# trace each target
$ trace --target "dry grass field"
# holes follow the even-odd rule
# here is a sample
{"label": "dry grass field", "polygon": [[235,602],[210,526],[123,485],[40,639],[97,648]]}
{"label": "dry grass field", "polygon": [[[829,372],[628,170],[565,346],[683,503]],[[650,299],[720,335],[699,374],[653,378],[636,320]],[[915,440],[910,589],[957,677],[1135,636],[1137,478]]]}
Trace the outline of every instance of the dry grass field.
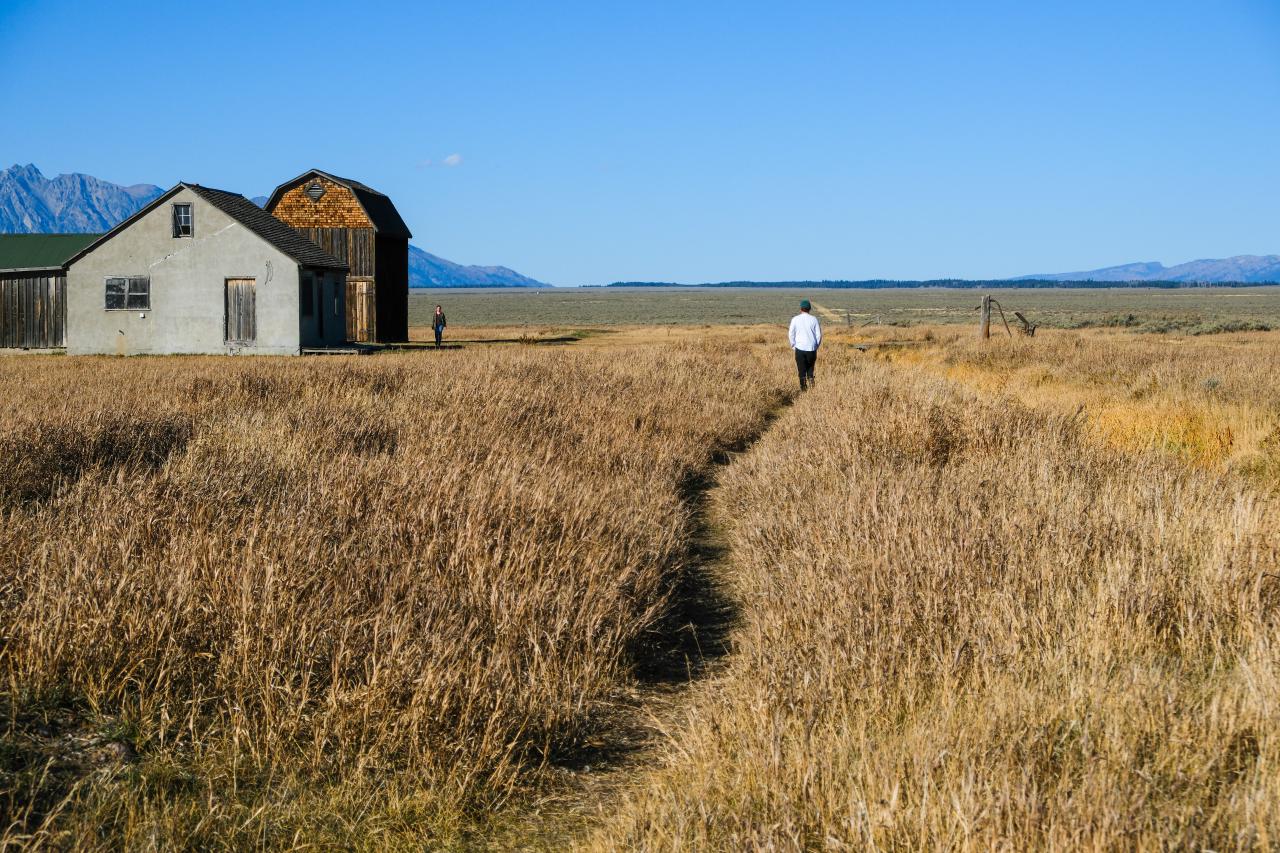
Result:
{"label": "dry grass field", "polygon": [[0,842],[134,848],[371,845],[415,846],[449,840],[596,736],[644,651],[662,643],[670,595],[679,582],[690,525],[688,491],[718,450],[743,441],[783,399],[786,376],[748,345],[645,347],[615,352],[498,348],[358,359],[285,360],[12,358],[0,360],[0,384],[15,391],[0,401],[0,664],[4,734],[0,763]]}
{"label": "dry grass field", "polygon": [[1280,629],[1280,511],[1275,502],[1280,444],[1280,381],[1275,336],[1179,346],[1119,335],[989,342],[925,332],[921,346],[828,357],[818,390],[803,397],[721,480],[731,518],[732,592],[743,612],[727,671],[702,685],[654,771],[607,814],[586,845],[599,850],[1006,849],[1269,849],[1280,839]]}
{"label": "dry grass field", "polygon": [[[1164,336],[1120,331],[1053,331],[984,343],[955,327],[833,329],[819,364],[818,389],[794,398],[791,357],[776,326],[591,329],[466,328],[457,324],[454,350],[301,360],[0,358],[0,500],[0,847],[221,848],[856,849],[1269,849],[1280,834],[1280,506],[1280,340],[1275,333]],[[698,668],[689,628],[701,594],[727,602],[729,655]],[[656,701],[645,680],[687,658],[689,685]]]}

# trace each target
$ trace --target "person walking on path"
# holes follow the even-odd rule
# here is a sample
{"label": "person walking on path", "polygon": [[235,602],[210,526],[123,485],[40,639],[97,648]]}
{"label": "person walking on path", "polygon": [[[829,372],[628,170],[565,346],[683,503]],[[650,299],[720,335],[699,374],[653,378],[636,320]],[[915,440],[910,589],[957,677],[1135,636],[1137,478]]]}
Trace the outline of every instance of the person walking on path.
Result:
{"label": "person walking on path", "polygon": [[789,329],[789,343],[794,350],[799,377],[800,387],[803,391],[814,384],[814,373],[817,354],[822,339],[821,328],[817,318],[811,314],[811,303],[807,298],[800,301],[800,313],[792,318]]}
{"label": "person walking on path", "polygon": [[442,335],[447,323],[445,315],[442,309],[441,305],[436,305],[433,317],[433,327],[435,339],[435,347],[441,348]]}

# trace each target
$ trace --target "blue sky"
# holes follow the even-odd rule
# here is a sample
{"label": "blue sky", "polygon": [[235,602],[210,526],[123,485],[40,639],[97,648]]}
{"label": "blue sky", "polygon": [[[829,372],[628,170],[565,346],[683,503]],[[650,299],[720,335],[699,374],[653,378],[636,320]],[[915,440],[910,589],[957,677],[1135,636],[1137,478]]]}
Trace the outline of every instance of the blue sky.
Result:
{"label": "blue sky", "polygon": [[392,195],[422,248],[461,263],[506,264],[530,276],[565,285],[631,280],[986,277],[1081,269],[1140,260],[1182,261],[1280,249],[1280,2],[948,2],[458,3],[88,3],[0,0],[0,164],[33,162],[49,175],[76,170],[121,183],[194,181],[256,195],[313,166],[362,180]]}

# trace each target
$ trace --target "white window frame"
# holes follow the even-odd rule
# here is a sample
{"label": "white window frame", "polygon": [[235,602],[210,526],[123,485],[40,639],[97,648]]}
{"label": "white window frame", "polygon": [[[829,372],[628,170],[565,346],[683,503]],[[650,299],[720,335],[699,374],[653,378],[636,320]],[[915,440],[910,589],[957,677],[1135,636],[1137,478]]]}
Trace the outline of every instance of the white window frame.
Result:
{"label": "white window frame", "polygon": [[[172,204],[171,220],[173,235],[174,239],[194,237],[194,207],[192,203],[186,202]],[[179,208],[186,208],[186,221],[184,225],[187,233],[179,233],[180,226],[179,219]]]}

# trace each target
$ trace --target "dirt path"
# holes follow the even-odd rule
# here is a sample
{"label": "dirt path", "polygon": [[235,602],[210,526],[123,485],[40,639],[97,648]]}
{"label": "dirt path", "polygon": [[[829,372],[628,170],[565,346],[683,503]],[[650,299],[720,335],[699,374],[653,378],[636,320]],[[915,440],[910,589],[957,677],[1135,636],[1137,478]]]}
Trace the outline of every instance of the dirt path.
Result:
{"label": "dirt path", "polygon": [[718,476],[766,433],[794,397],[789,395],[768,413],[759,430],[734,446],[718,452],[709,471],[685,484],[685,497],[692,511],[692,535],[683,574],[678,584],[673,612],[662,628],[662,642],[637,666],[637,681],[630,694],[620,699],[606,737],[555,771],[562,776],[556,790],[525,806],[514,816],[509,816],[477,847],[490,850],[561,851],[583,841],[642,773],[654,765],[660,745],[677,729],[691,703],[691,686],[714,675],[725,664],[739,612],[729,596],[724,581],[731,558],[725,536],[728,525],[719,497]]}
{"label": "dirt path", "polygon": [[819,315],[823,319],[830,323],[837,323],[843,325],[846,323],[845,315],[821,305],[815,302],[811,302],[811,306],[815,314]]}

